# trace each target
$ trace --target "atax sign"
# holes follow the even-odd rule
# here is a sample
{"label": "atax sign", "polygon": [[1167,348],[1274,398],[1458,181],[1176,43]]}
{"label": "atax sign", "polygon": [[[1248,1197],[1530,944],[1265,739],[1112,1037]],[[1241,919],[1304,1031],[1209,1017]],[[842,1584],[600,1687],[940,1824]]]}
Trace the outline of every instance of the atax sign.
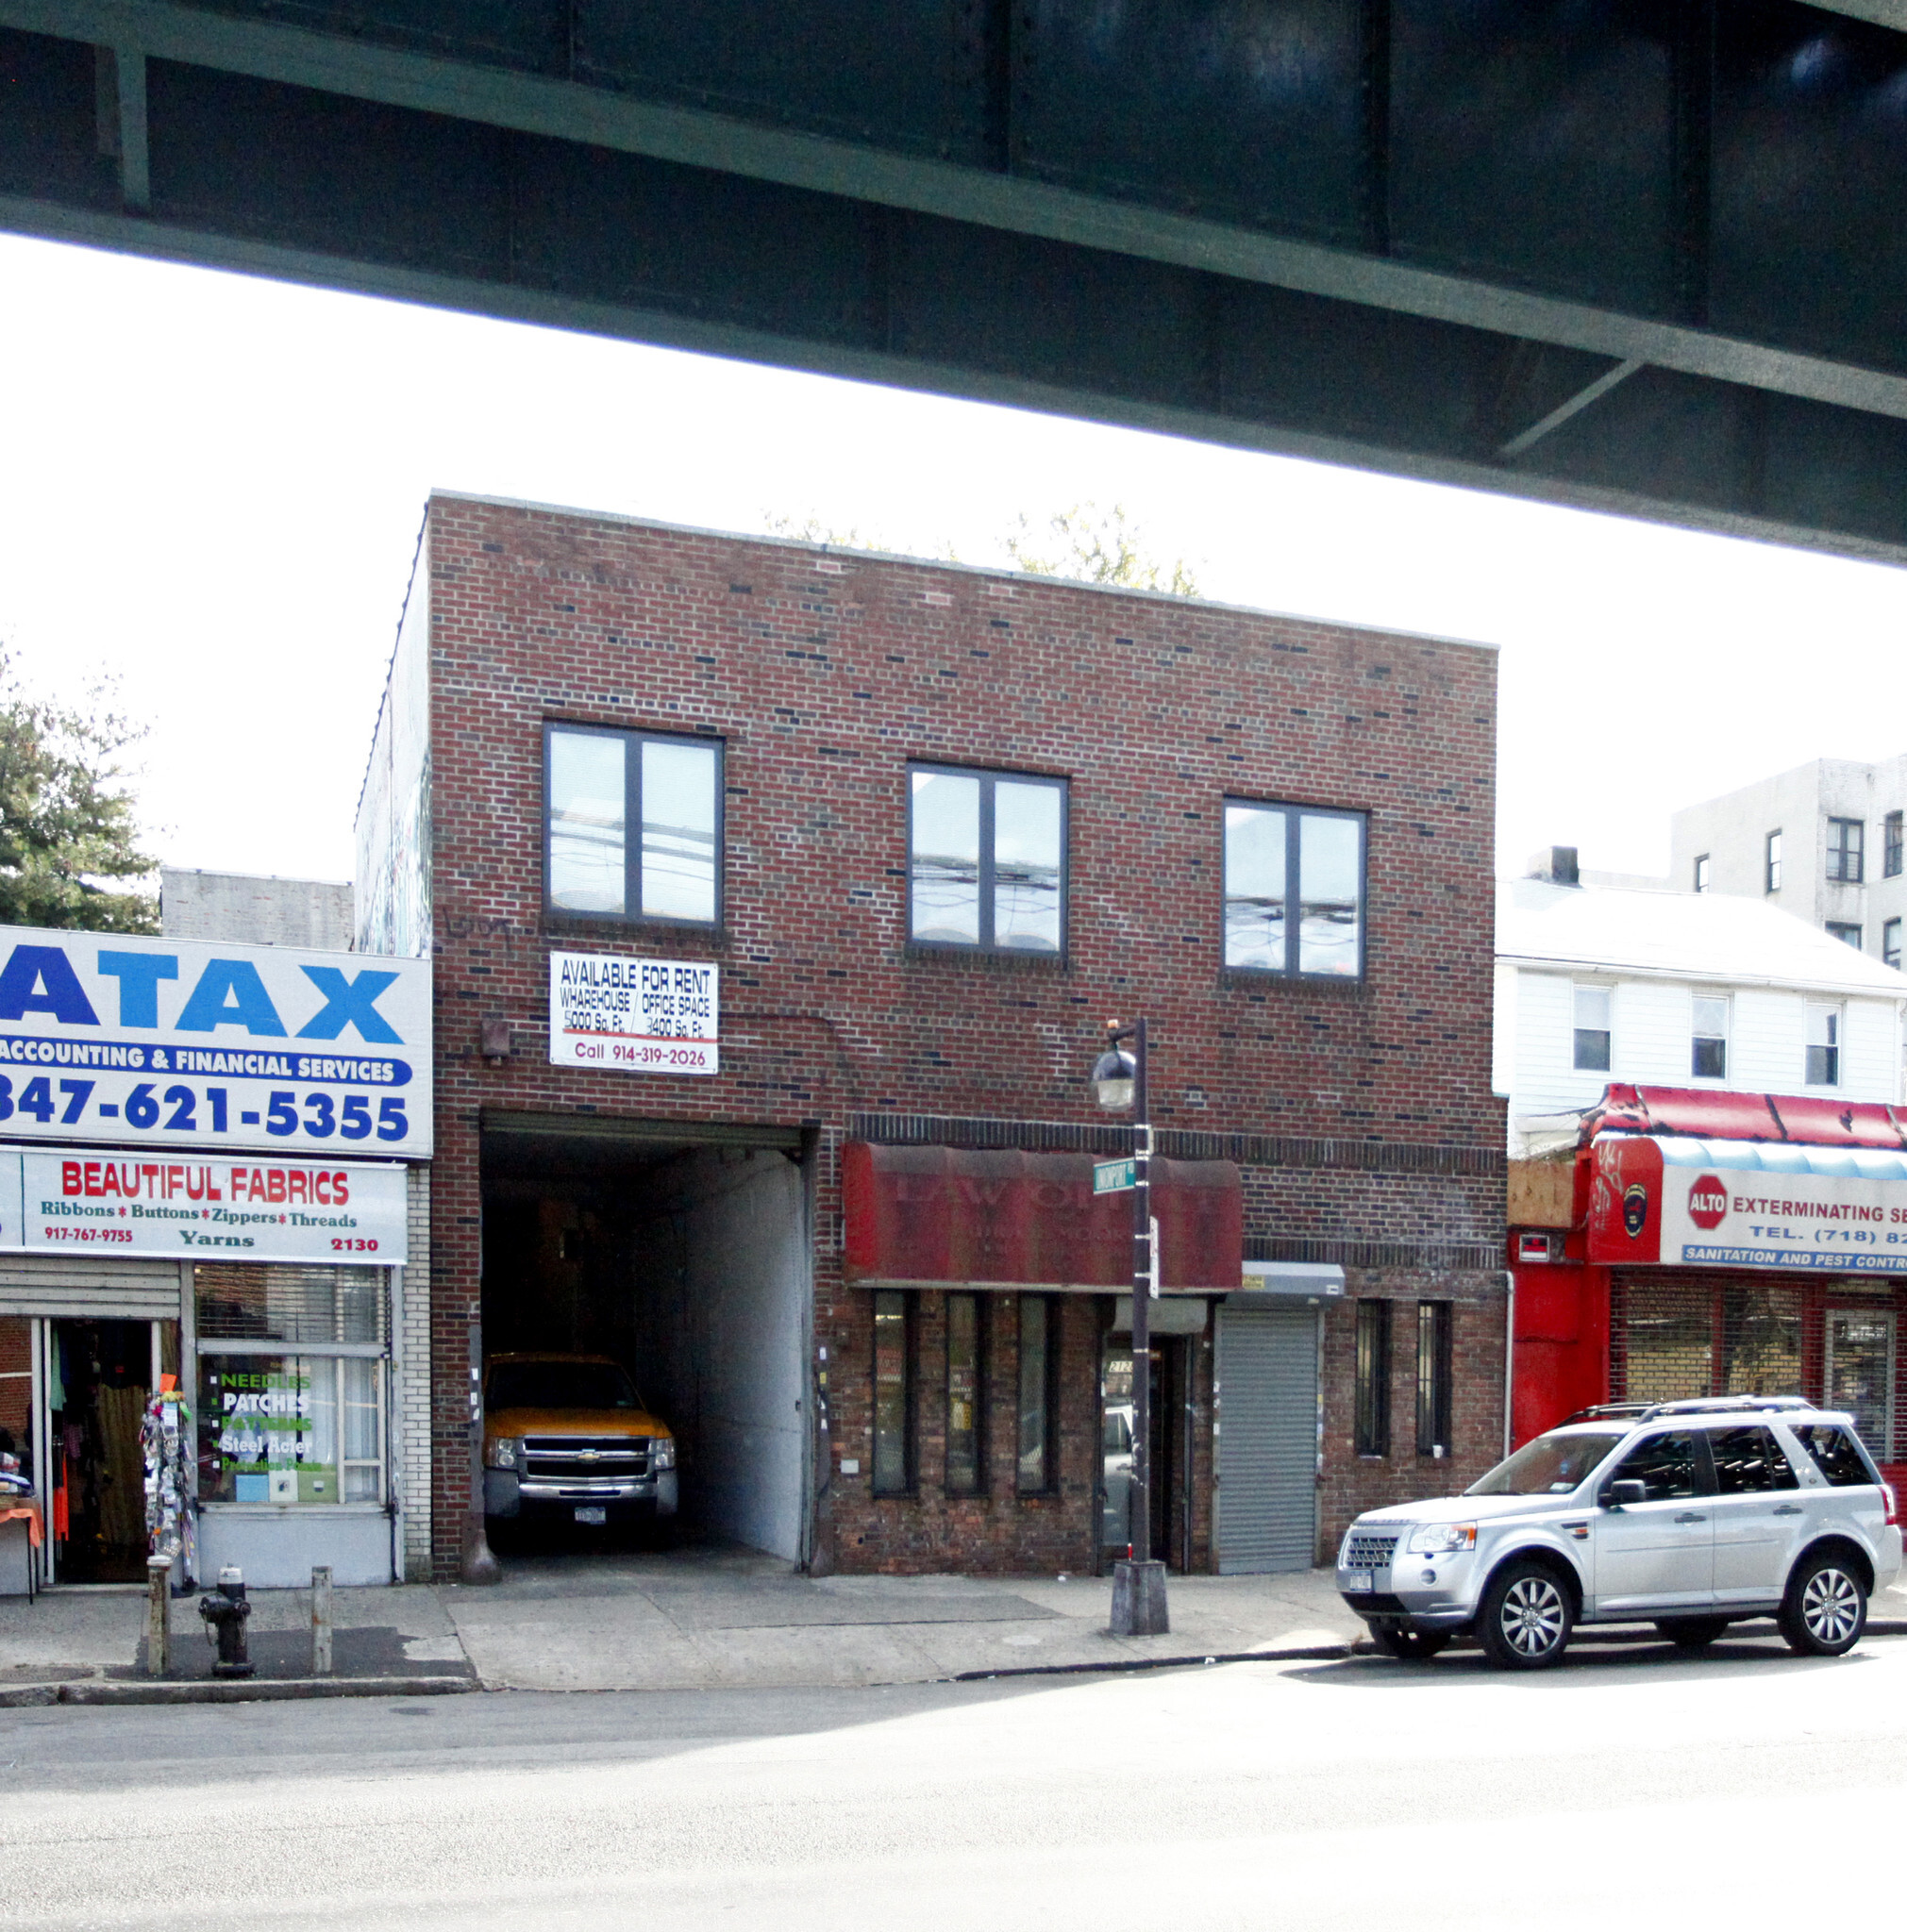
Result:
{"label": "atax sign", "polygon": [[261,1149],[282,1155],[424,1158],[431,1152],[431,972],[427,961],[197,941],[0,927],[0,1140]]}

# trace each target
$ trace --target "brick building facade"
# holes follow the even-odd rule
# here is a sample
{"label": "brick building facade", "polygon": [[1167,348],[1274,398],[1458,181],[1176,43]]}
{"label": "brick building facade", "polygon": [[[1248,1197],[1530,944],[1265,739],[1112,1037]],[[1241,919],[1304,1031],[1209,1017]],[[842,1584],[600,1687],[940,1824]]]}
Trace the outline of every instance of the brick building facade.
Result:
{"label": "brick building facade", "polygon": [[[684,1415],[684,1511],[702,1468],[708,1526],[826,1569],[1093,1570],[1115,1541],[1116,1282],[981,1283],[967,1275],[888,1287],[847,1276],[843,1152],[853,1145],[1080,1161],[1128,1147],[1084,1084],[1108,1014],[1146,1014],[1160,1155],[1234,1176],[1248,1278],[1207,1284],[1161,1347],[1166,1554],[1180,1568],[1247,1567],[1250,1432],[1261,1425],[1303,1449],[1308,1561],[1358,1509],[1470,1479],[1500,1453],[1504,1419],[1503,1124],[1490,1079],[1495,656],[1485,649],[1107,589],[443,494],[430,501],[360,821],[359,944],[436,958],[438,1136],[431,1193],[434,1531],[439,1569],[453,1565],[469,1482],[466,1390],[470,1323],[483,1321],[485,1345],[590,1345],[644,1354]],[[546,824],[555,758],[689,758],[696,745],[719,750],[711,917],[650,917],[632,842],[623,858],[636,915],[560,901],[549,867],[595,864],[603,814]],[[719,966],[720,1072],[698,1077],[553,1064],[548,1029],[553,951]],[[1013,888],[1060,936],[1036,947],[922,941],[923,848],[909,805],[938,775],[982,798],[989,858],[953,894],[1008,891],[1010,820],[1042,784],[1061,786],[1061,880]],[[1302,965],[1315,908],[1299,903],[1313,822],[1355,826],[1362,871],[1332,973],[1227,964],[1244,898],[1227,881],[1237,814],[1289,853],[1294,880],[1250,902]],[[1257,1403],[1245,1337],[1266,1308],[1315,1357],[1314,1395]],[[743,1493],[772,1463],[780,1501]],[[1050,1289],[1046,1330],[1020,1304]]]}

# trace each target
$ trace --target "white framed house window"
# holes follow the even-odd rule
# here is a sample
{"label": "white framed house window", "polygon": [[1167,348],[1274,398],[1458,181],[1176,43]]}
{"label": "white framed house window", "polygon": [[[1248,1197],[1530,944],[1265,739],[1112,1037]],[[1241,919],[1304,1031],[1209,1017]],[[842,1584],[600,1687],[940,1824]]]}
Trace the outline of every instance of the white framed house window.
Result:
{"label": "white framed house window", "polygon": [[1840,1083],[1840,1064],[1842,1008],[1838,1005],[1810,1003],[1807,1008],[1805,1082],[1808,1086],[1837,1087]]}
{"label": "white framed house window", "polygon": [[1691,1076],[1699,1079],[1726,1080],[1728,1073],[1728,1054],[1731,1010],[1729,996],[1696,994],[1692,1001]]}
{"label": "white framed house window", "polygon": [[1609,1072],[1611,1064],[1613,988],[1580,984],[1573,988],[1574,1028],[1573,1037],[1573,1067],[1580,1071]]}

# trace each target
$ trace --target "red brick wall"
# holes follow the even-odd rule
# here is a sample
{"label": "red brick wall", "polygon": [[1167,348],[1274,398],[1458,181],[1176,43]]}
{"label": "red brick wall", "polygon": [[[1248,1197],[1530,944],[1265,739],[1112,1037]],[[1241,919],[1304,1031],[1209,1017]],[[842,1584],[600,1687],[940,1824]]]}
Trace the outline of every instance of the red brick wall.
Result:
{"label": "red brick wall", "polygon": [[[1042,1121],[1090,1121],[1084,1080],[1103,1017],[1145,1006],[1153,1037],[1155,1117],[1164,1127],[1500,1150],[1501,1116],[1489,1087],[1495,658],[1480,648],[1081,587],[440,496],[430,508],[434,888],[440,1082],[433,1237],[439,1561],[452,1560],[464,1490],[463,1367],[478,1274],[477,1109],[499,1107],[793,1124],[887,1109]],[[726,928],[720,935],[570,919],[552,933],[542,911],[542,726],[549,717],[721,734],[727,747]],[[1071,780],[1069,955],[1064,961],[911,955],[905,944],[906,760],[915,757],[1062,774]],[[1221,966],[1221,801],[1226,792],[1369,810],[1368,976],[1358,986],[1229,976]],[[546,1064],[546,955],[552,943],[718,960],[724,970],[721,1076],[665,1081]],[[878,1503],[837,1474],[825,1513],[837,1558],[860,1566],[1082,1567],[1091,1557],[1091,1471],[1066,1470],[1055,1503]],[[1391,1241],[1430,1218],[1425,1237],[1501,1247],[1501,1176],[1463,1191],[1423,1178],[1416,1208],[1388,1181],[1381,1206],[1284,1204],[1273,1186],[1248,1235],[1316,1234],[1321,1219]],[[865,1424],[869,1303],[841,1287],[831,1256],[839,1211],[831,1168],[817,1177],[816,1341],[830,1345],[837,1442]],[[1093,1304],[1067,1311],[1068,1399],[1090,1402]],[[479,1058],[479,1022],[507,1017],[515,1049],[503,1066]]]}

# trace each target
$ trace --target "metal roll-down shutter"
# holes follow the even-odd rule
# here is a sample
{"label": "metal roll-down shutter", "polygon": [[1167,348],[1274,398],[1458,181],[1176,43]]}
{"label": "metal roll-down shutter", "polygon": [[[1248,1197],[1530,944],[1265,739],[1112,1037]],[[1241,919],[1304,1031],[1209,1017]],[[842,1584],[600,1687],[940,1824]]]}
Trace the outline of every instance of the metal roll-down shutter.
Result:
{"label": "metal roll-down shutter", "polygon": [[1222,1574],[1263,1574],[1309,1569],[1313,1563],[1316,1533],[1317,1316],[1313,1307],[1301,1306],[1286,1309],[1221,1309],[1218,1316],[1219,1431],[1218,1566]]}

